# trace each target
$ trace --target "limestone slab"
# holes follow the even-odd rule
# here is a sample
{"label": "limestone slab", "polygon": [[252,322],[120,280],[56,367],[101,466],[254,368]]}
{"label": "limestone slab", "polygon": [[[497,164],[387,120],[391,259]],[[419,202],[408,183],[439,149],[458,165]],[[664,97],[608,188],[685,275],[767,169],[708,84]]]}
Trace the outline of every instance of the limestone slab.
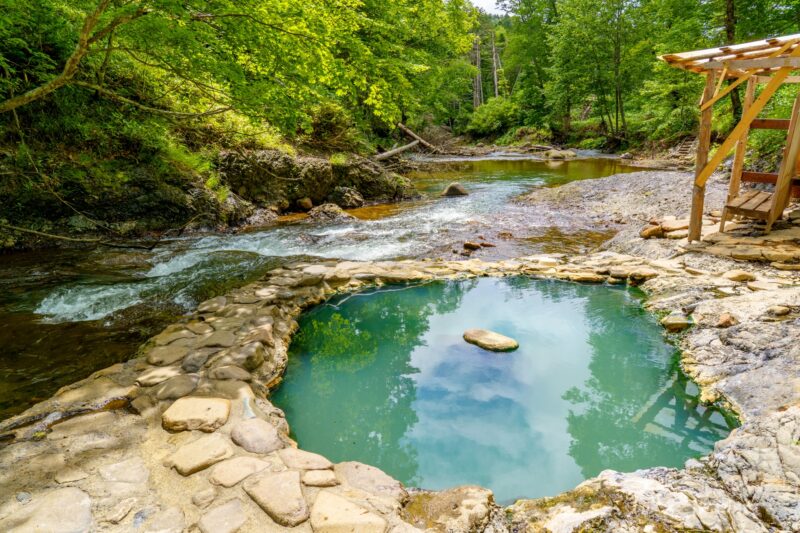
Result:
{"label": "limestone slab", "polygon": [[311,510],[311,526],[315,533],[383,533],[387,527],[387,522],[380,516],[342,497],[327,491],[322,491],[317,497]]}
{"label": "limestone slab", "polygon": [[90,530],[93,522],[91,507],[91,500],[87,494],[81,490],[73,487],[67,487],[54,490],[45,494],[34,494],[29,503],[4,518],[0,520],[0,531],[16,532],[20,533],[51,532],[84,532]]}
{"label": "limestone slab", "polygon": [[162,415],[162,425],[165,429],[173,431],[196,430],[211,432],[224,425],[228,418],[230,411],[230,400],[221,398],[184,397],[175,401]]}
{"label": "limestone slab", "polygon": [[190,348],[185,346],[175,345],[159,346],[152,349],[148,354],[147,359],[148,363],[158,366],[167,366],[175,363],[183,359],[189,352]]}
{"label": "limestone slab", "polygon": [[295,470],[250,477],[244,484],[244,489],[251,498],[278,524],[289,527],[294,527],[306,521],[309,516],[309,510],[303,495],[301,484],[300,473]]}
{"label": "limestone slab", "polygon": [[329,469],[334,466],[328,459],[318,454],[294,448],[285,448],[278,451],[279,456],[286,466],[292,469],[305,470],[314,470]]}
{"label": "limestone slab", "polygon": [[303,473],[302,480],[303,484],[307,486],[320,487],[329,487],[338,485],[339,482],[334,472],[330,470],[310,470]]}
{"label": "limestone slab", "polygon": [[213,508],[204,514],[198,523],[199,530],[203,533],[234,533],[240,529],[247,521],[247,515],[240,499],[234,499]]}
{"label": "limestone slab", "polygon": [[215,465],[212,470],[209,480],[212,484],[220,485],[224,487],[232,487],[249,476],[265,469],[270,466],[270,463],[253,457],[235,457],[221,462]]}
{"label": "limestone slab", "polygon": [[180,474],[187,476],[204,469],[232,456],[233,452],[233,447],[225,437],[219,434],[211,434],[183,446],[173,453],[167,461],[167,464],[175,468]]}
{"label": "limestone slab", "polygon": [[284,447],[284,443],[280,438],[277,430],[273,425],[266,421],[259,418],[252,418],[238,423],[233,429],[231,433],[232,440],[239,446],[252,453],[265,454],[275,451]]}
{"label": "limestone slab", "polygon": [[519,346],[518,342],[511,338],[498,333],[483,329],[469,329],[464,332],[463,337],[466,342],[476,345],[486,350],[493,351],[509,351],[517,349]]}

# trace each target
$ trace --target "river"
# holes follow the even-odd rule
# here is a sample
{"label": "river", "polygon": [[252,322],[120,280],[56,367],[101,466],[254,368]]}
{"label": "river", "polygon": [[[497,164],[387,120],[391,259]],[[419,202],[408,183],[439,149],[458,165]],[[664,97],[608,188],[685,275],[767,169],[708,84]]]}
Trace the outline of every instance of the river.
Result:
{"label": "river", "polygon": [[[259,278],[267,271],[291,259],[315,257],[368,260],[432,257],[459,258],[464,240],[484,240],[496,246],[481,249],[473,256],[489,260],[539,253],[581,253],[594,249],[613,235],[614,228],[596,228],[585,222],[534,206],[519,204],[513,199],[537,187],[550,187],[581,179],[589,179],[636,170],[615,159],[592,155],[569,161],[547,162],[526,157],[498,154],[482,159],[442,160],[435,170],[410,175],[423,197],[417,200],[396,204],[365,207],[351,211],[358,221],[334,225],[315,225],[298,216],[289,216],[268,227],[236,233],[196,235],[164,241],[154,251],[97,249],[93,250],[49,250],[0,256],[0,406],[0,420],[52,395],[58,388],[82,378],[93,371],[130,358],[143,341],[205,299]],[[451,181],[460,181],[471,194],[465,197],[441,198],[438,193]]]}

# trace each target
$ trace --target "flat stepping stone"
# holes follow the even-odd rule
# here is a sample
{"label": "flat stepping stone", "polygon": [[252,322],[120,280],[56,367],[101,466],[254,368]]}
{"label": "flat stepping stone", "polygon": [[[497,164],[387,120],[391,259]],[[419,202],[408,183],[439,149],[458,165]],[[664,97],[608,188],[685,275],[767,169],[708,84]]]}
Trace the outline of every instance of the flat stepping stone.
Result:
{"label": "flat stepping stone", "polygon": [[175,345],[160,346],[152,349],[149,353],[147,359],[148,363],[158,366],[168,366],[181,360],[189,353],[190,348],[185,346]]}
{"label": "flat stepping stone", "polygon": [[170,366],[171,367],[153,367],[146,370],[139,375],[136,381],[139,386],[148,387],[156,385],[181,374],[181,372],[178,368]]}
{"label": "flat stepping stone", "polygon": [[216,464],[212,470],[209,480],[212,484],[219,485],[228,488],[233,486],[253,474],[260,472],[270,466],[270,463],[253,457],[235,457]]}
{"label": "flat stepping stone", "polygon": [[262,454],[268,454],[285,446],[278,433],[277,429],[271,423],[259,418],[251,418],[238,423],[232,430],[231,435],[233,441],[248,452]]}
{"label": "flat stepping stone", "polygon": [[150,473],[141,457],[133,457],[128,459],[99,467],[98,472],[103,480],[112,482],[136,484],[143,484],[148,481]]}
{"label": "flat stepping stone", "polygon": [[175,401],[162,415],[162,427],[167,430],[174,431],[197,430],[212,432],[224,425],[228,418],[230,411],[230,400],[222,398],[185,397]]}
{"label": "flat stepping stone", "polygon": [[182,475],[187,476],[204,469],[232,456],[234,452],[232,446],[226,438],[219,434],[211,434],[183,446],[173,453],[167,461],[168,465],[173,467]]}
{"label": "flat stepping stone", "polygon": [[302,492],[300,473],[296,471],[287,471],[279,473],[255,476],[248,479],[244,485],[244,490],[276,523],[288,527],[294,527],[306,521],[309,517],[309,510]]}
{"label": "flat stepping stone", "polygon": [[373,466],[353,461],[338,463],[334,468],[335,474],[346,484],[350,486],[378,496],[391,498],[398,501],[402,501],[406,499],[407,493],[400,482],[396,480],[381,470]]}
{"label": "flat stepping stone", "polygon": [[386,520],[374,513],[348,500],[328,491],[321,491],[315,501],[311,513],[311,526],[315,533],[342,533],[349,532],[370,533],[383,533],[387,527]]}
{"label": "flat stepping stone", "polygon": [[498,352],[511,351],[517,349],[519,346],[518,342],[511,338],[498,333],[483,329],[470,329],[464,332],[463,337],[466,342],[476,345],[486,350]]}
{"label": "flat stepping stone", "polygon": [[206,337],[199,340],[194,346],[198,348],[205,347],[230,347],[234,345],[236,341],[235,335],[231,331],[221,330],[210,334]]}
{"label": "flat stepping stone", "polygon": [[155,390],[155,395],[158,400],[168,400],[177,399],[187,395],[194,391],[199,381],[199,376],[195,374],[182,374],[168,379],[157,386]]}
{"label": "flat stepping stone", "polygon": [[240,529],[247,521],[247,515],[240,499],[234,499],[213,508],[204,514],[198,523],[199,530],[203,533],[234,533]]}
{"label": "flat stepping stone", "polygon": [[673,313],[663,318],[660,322],[662,326],[670,332],[674,333],[686,329],[692,325],[691,319],[687,316],[680,313]]}
{"label": "flat stepping stone", "polygon": [[301,450],[294,448],[285,448],[278,451],[279,456],[286,466],[292,469],[303,470],[322,470],[332,468],[333,464],[326,458],[318,454]]}

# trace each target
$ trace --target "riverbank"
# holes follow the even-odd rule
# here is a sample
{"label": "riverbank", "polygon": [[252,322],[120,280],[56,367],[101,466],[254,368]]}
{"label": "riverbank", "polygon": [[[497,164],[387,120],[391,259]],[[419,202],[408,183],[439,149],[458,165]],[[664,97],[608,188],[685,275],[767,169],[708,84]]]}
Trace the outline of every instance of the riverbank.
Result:
{"label": "riverbank", "polygon": [[[180,531],[196,524],[203,531],[263,530],[264,524],[327,531],[333,527],[363,527],[368,531],[412,530],[412,525],[443,531],[501,531],[523,525],[557,530],[561,523],[607,530],[640,530],[648,524],[665,530],[688,529],[767,531],[771,526],[792,530],[800,518],[795,504],[800,464],[796,442],[800,436],[800,389],[792,379],[800,370],[791,339],[797,338],[800,288],[794,278],[771,278],[774,289],[758,292],[707,269],[708,258],[689,254],[672,260],[651,260],[606,252],[579,257],[532,257],[493,263],[479,261],[323,262],[293,264],[270,272],[264,279],[202,304],[190,318],[165,330],[142,347],[140,357],[96,373],[2,425],[3,503],[0,522],[4,529],[71,524],[73,529],[124,530],[136,525],[147,531]],[[523,275],[586,283],[627,282],[641,286],[648,294],[647,308],[658,314],[690,312],[694,326],[680,340],[684,369],[701,385],[706,400],[725,400],[745,423],[717,446],[714,453],[679,470],[655,468],[628,474],[608,472],[555,499],[523,500],[504,510],[495,505],[490,491],[471,487],[437,493],[409,492],[377,469],[353,463],[332,464],[320,456],[295,451],[288,429],[291,424],[268,400],[268,391],[280,381],[298,313],[336,293],[356,291],[375,284],[425,281],[429,279]],[[789,313],[776,317],[771,309],[779,302]],[[724,314],[734,316],[733,325],[720,324]]]}

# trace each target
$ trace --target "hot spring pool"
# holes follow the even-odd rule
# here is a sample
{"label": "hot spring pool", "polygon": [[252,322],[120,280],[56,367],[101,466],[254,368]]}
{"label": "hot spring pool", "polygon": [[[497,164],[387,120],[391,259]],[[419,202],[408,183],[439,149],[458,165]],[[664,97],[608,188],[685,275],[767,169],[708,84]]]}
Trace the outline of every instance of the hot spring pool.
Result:
{"label": "hot spring pool", "polygon": [[[294,435],[302,448],[323,454],[335,461],[354,460],[374,465],[410,486],[435,489],[473,483],[492,489],[499,502],[557,494],[606,469],[627,471],[654,466],[681,466],[686,459],[708,453],[716,440],[726,437],[732,425],[719,411],[698,405],[696,387],[679,372],[677,350],[665,341],[656,320],[642,309],[638,291],[622,287],[593,286],[518,277],[432,283],[406,287],[392,287],[338,298],[303,315],[292,346],[284,382],[275,393],[272,401],[285,410]],[[519,350],[505,354],[490,353],[462,341],[463,330],[475,327],[491,329],[519,340]]]}

